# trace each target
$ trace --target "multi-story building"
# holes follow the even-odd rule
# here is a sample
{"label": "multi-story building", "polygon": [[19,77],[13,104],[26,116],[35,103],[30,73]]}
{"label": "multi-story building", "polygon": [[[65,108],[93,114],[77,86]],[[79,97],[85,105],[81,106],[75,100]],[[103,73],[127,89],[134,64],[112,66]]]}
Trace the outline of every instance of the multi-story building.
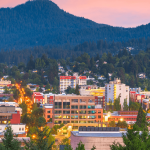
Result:
{"label": "multi-story building", "polygon": [[75,88],[77,84],[80,85],[87,85],[86,78],[86,76],[79,76],[76,74],[73,76],[60,76],[60,92],[64,92],[70,85],[71,88]]}
{"label": "multi-story building", "polygon": [[43,93],[37,92],[33,92],[32,98],[34,103],[39,103],[44,104],[45,103],[44,100]]}
{"label": "multi-story building", "polygon": [[[13,131],[13,134],[18,136],[19,137],[26,137],[26,133],[25,128],[26,125],[24,124],[10,124],[11,127]],[[3,137],[4,136],[4,132],[8,126],[8,124],[0,124],[0,137]]]}
{"label": "multi-story building", "polygon": [[[6,107],[10,106],[14,106],[15,108],[15,112],[17,112],[18,111],[21,116],[22,114],[22,109],[23,108],[19,107],[19,104],[15,102],[0,102],[0,106],[8,106]],[[13,109],[13,111],[14,111],[14,110]]]}
{"label": "multi-story building", "polygon": [[0,86],[3,87],[11,84],[11,81],[7,80],[5,80],[1,79],[0,82]]}
{"label": "multi-story building", "polygon": [[60,91],[63,92],[70,86],[71,88],[75,88],[76,86],[76,77],[74,76],[60,76]]}
{"label": "multi-story building", "polygon": [[[135,124],[135,123],[137,119],[138,111],[115,111],[112,113],[108,112],[110,113],[103,113],[103,118],[105,122],[108,122],[115,121],[115,123],[118,123],[118,121],[127,121],[125,122],[129,125],[128,126]],[[150,119],[150,113],[147,113],[146,119],[147,118],[149,121]]]}
{"label": "multi-story building", "polygon": [[101,105],[102,108],[105,108],[105,96],[95,96],[95,105]]}
{"label": "multi-story building", "polygon": [[43,106],[44,112],[44,117],[47,123],[52,117],[53,119],[53,105],[45,105]]}
{"label": "multi-story building", "polygon": [[105,96],[105,87],[99,87],[96,85],[82,85],[84,86],[80,86],[80,95],[84,96],[88,95],[95,96]]}
{"label": "multi-story building", "polygon": [[4,106],[6,105],[2,106],[4,105],[0,106],[0,124],[20,124],[20,115],[19,111],[15,111],[15,106]]}
{"label": "multi-story building", "polygon": [[50,93],[48,94],[44,94],[44,103],[47,104],[53,104],[54,98],[54,94]]}
{"label": "multi-story building", "polygon": [[107,106],[109,106],[109,102],[112,102],[112,105],[116,99],[119,98],[120,98],[121,109],[122,107],[123,109],[123,105],[125,98],[127,101],[128,106],[129,104],[129,86],[127,86],[124,84],[122,84],[120,79],[116,78],[115,77],[114,81],[110,81],[109,84],[105,84],[105,104],[106,102],[105,106],[107,110]]}
{"label": "multi-story building", "polygon": [[70,123],[87,123],[102,122],[103,118],[102,108],[100,107],[95,107],[95,97],[93,96],[86,96],[68,95],[55,95],[54,100],[54,114],[53,118],[54,124],[58,124],[63,123],[65,124]]}

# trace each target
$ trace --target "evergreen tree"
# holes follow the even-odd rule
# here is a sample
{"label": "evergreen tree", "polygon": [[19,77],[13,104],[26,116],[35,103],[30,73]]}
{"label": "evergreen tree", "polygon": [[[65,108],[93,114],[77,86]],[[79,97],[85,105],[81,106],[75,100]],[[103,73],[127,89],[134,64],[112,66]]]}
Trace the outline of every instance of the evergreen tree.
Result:
{"label": "evergreen tree", "polygon": [[129,107],[127,104],[127,99],[124,99],[123,108],[124,111],[128,111]]}
{"label": "evergreen tree", "polygon": [[139,130],[143,131],[144,130],[148,130],[147,126],[148,124],[146,119],[146,115],[143,111],[143,109],[141,105],[140,106],[137,117],[136,124],[139,128]]}
{"label": "evergreen tree", "polygon": [[76,95],[80,95],[79,91],[79,87],[77,83],[76,87],[75,92]]}
{"label": "evergreen tree", "polygon": [[95,150],[96,148],[97,147],[93,145],[92,149],[90,150]]}
{"label": "evergreen tree", "polygon": [[3,150],[21,150],[21,143],[16,139],[14,139],[13,134],[13,132],[11,126],[8,126],[4,134],[4,138],[2,138],[3,146],[1,143],[0,145],[0,149]]}
{"label": "evergreen tree", "polygon": [[27,142],[24,140],[25,144],[25,149],[28,150],[52,150],[52,147],[54,142],[53,140],[50,144],[48,141],[49,141],[49,137],[51,134],[50,130],[48,128],[44,128],[44,130],[42,131],[37,128],[36,127],[37,134],[34,139],[31,139],[31,141]]}
{"label": "evergreen tree", "polygon": [[120,100],[119,96],[115,101],[114,99],[114,111],[120,111],[121,109]]}
{"label": "evergreen tree", "polygon": [[[127,133],[125,134],[123,134],[123,139],[124,145],[119,144],[121,143],[115,143],[114,141],[113,145],[110,146],[111,150],[146,150],[150,149],[150,136],[147,128],[146,115],[146,113],[145,115],[141,106],[140,107],[138,113],[137,120],[135,124],[134,124],[132,129],[127,129]],[[141,133],[138,131],[142,131]]]}
{"label": "evergreen tree", "polygon": [[76,150],[85,150],[84,144],[80,141],[78,145],[78,147],[76,147]]}
{"label": "evergreen tree", "polygon": [[72,145],[67,144],[64,149],[65,150],[72,150],[74,149],[70,146]]}

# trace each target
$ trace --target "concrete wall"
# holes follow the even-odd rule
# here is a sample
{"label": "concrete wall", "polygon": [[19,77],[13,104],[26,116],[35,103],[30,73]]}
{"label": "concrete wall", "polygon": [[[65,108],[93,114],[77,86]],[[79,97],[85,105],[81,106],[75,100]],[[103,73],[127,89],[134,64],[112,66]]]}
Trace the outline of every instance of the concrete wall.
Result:
{"label": "concrete wall", "polygon": [[[12,127],[13,133],[25,133],[25,124],[18,124],[14,125],[9,125]],[[6,128],[8,125],[0,124],[0,132],[4,132]]]}
{"label": "concrete wall", "polygon": [[118,142],[123,145],[123,141],[122,137],[104,137],[106,138],[102,137],[86,137],[74,136],[72,133],[71,136],[71,145],[73,149],[74,150],[76,149],[77,145],[81,140],[82,142],[85,146],[85,150],[91,150],[91,149],[93,146],[94,145],[96,146],[96,150],[110,150],[110,145],[112,145],[114,141],[117,142]]}

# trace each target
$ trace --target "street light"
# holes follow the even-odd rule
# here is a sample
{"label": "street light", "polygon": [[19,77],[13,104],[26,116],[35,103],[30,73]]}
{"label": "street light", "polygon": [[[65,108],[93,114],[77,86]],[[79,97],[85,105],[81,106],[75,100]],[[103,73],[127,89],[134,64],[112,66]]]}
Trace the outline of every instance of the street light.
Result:
{"label": "street light", "polygon": [[34,135],[33,133],[32,138],[35,139],[36,137],[35,133]]}
{"label": "street light", "polygon": [[120,121],[123,121],[123,118],[121,118]]}

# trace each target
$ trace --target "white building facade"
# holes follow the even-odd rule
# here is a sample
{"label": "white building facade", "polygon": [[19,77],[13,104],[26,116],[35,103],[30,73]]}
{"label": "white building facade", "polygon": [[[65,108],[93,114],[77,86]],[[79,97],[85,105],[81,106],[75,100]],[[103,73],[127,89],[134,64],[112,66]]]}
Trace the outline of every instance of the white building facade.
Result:
{"label": "white building facade", "polygon": [[72,88],[76,88],[77,83],[79,85],[87,85],[87,80],[86,76],[80,76],[76,75],[78,76],[60,76],[60,92],[65,92],[66,89],[70,86]]}
{"label": "white building facade", "polygon": [[124,84],[122,84],[120,79],[116,78],[115,77],[114,81],[110,81],[109,84],[105,84],[105,104],[106,102],[105,106],[108,106],[109,104],[109,102],[115,103],[114,102],[117,98],[121,98],[120,99],[121,108],[123,108],[123,105],[125,98],[127,101],[128,106],[129,104],[129,86],[127,86]]}

